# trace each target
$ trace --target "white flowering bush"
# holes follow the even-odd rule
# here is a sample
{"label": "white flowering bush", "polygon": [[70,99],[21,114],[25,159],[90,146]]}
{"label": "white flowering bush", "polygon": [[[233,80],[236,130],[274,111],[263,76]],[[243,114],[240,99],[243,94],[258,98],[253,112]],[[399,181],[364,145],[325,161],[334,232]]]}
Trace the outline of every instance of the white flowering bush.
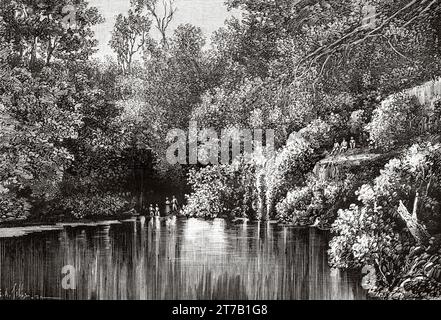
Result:
{"label": "white flowering bush", "polygon": [[188,216],[209,217],[227,216],[232,217],[248,217],[253,218],[256,213],[255,206],[257,198],[255,166],[253,162],[240,159],[229,165],[218,165],[208,166],[199,170],[192,169],[189,173],[188,178],[188,182],[192,188],[192,193],[186,196],[187,202],[183,209],[183,214]]}
{"label": "white flowering bush", "polygon": [[409,208],[412,208],[415,197],[419,196],[418,215],[419,219],[429,227],[435,231],[439,230],[441,226],[439,222],[439,211],[441,198],[439,193],[440,183],[440,173],[441,145],[428,143],[414,145],[405,152],[402,157],[393,159],[388,162],[375,180],[372,186],[363,186],[359,193],[361,201],[366,205],[373,206],[375,202],[380,206],[391,208],[390,214],[394,216],[400,200]]}
{"label": "white flowering bush", "polygon": [[278,215],[278,219],[281,221],[296,224],[302,223],[310,214],[310,206],[312,199],[314,195],[312,190],[308,186],[301,188],[296,188],[288,192],[287,196],[282,201],[277,204],[276,208]]}
{"label": "white flowering bush", "polygon": [[275,207],[278,202],[286,195],[288,191],[296,186],[302,186],[306,180],[306,174],[312,170],[318,158],[316,152],[319,148],[329,140],[330,132],[330,126],[325,122],[319,119],[314,121],[308,126],[296,133],[292,134],[285,147],[277,153],[266,168],[266,182],[267,186],[266,190],[267,208],[269,214],[274,215]]}
{"label": "white flowering bush", "polygon": [[414,136],[417,134],[417,130],[415,130],[421,117],[422,108],[417,99],[403,94],[397,94],[390,99],[382,103],[373,113],[372,120],[364,129],[369,133],[371,144],[384,151],[388,151],[401,144],[406,143]]}
{"label": "white flowering bush", "polygon": [[[337,219],[332,226],[332,232],[336,235],[330,242],[329,256],[330,262],[333,266],[343,268],[361,268],[367,265],[375,266],[378,288],[386,288],[388,292],[401,292],[403,288],[401,284],[410,281],[409,288],[415,292],[420,292],[424,288],[417,279],[421,272],[428,274],[431,279],[427,285],[432,286],[430,281],[434,281],[437,288],[441,286],[441,262],[434,258],[433,254],[439,251],[439,243],[431,240],[429,247],[425,249],[418,246],[418,242],[409,231],[406,224],[397,213],[398,204],[402,201],[411,213],[415,207],[418,222],[433,234],[440,232],[439,217],[440,185],[439,181],[441,152],[439,145],[426,144],[414,145],[399,158],[393,159],[386,164],[380,175],[370,184],[363,185],[357,192],[359,205],[352,204],[347,210],[339,210]],[[418,197],[420,201],[413,202]]]}
{"label": "white flowering bush", "polygon": [[370,265],[375,264],[383,253],[392,251],[395,245],[399,244],[400,240],[399,234],[394,231],[396,225],[394,221],[386,216],[382,210],[352,205],[348,210],[339,210],[337,220],[332,224],[332,229],[336,236],[330,241],[330,262],[333,266],[341,268],[360,268],[366,265]]}
{"label": "white flowering bush", "polygon": [[347,174],[345,179],[337,181],[320,180],[314,176],[310,176],[307,181],[305,186],[301,188],[295,188],[288,192],[287,196],[278,203],[276,209],[280,220],[302,225],[314,223],[318,217],[323,226],[333,222],[337,215],[338,209],[345,206],[356,197],[355,192],[360,182],[360,177],[353,174]]}

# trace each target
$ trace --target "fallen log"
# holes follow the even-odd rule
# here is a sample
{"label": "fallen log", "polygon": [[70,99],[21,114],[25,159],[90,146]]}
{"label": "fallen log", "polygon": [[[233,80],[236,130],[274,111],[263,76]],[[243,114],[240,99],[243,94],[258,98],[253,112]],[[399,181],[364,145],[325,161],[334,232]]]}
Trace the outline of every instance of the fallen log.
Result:
{"label": "fallen log", "polygon": [[405,222],[408,229],[419,245],[427,245],[430,239],[430,235],[427,230],[425,226],[418,222],[416,211],[417,207],[418,200],[418,196],[416,196],[412,215],[405,206],[401,200],[398,208],[398,212],[400,216]]}

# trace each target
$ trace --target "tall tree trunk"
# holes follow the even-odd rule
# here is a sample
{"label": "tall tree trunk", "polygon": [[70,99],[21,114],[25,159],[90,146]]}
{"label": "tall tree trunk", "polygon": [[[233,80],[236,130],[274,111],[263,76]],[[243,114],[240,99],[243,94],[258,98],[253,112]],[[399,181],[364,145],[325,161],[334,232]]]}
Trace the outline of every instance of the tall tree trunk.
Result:
{"label": "tall tree trunk", "polygon": [[29,65],[31,69],[36,63],[37,59],[37,54],[38,40],[38,36],[35,36],[32,43],[31,47],[31,51]]}
{"label": "tall tree trunk", "polygon": [[161,31],[162,37],[162,46],[164,50],[167,50],[168,48],[168,43],[166,33],[166,31]]}

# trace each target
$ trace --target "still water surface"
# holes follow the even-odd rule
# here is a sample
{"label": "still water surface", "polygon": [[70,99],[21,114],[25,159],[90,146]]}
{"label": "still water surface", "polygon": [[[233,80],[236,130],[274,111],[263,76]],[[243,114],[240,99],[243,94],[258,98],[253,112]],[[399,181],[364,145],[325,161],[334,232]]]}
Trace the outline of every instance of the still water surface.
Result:
{"label": "still water surface", "polygon": [[[327,250],[329,234],[315,229],[297,229],[259,223],[234,224],[220,219],[212,221],[176,218],[166,221],[141,217],[119,223],[103,223],[96,225],[63,226],[57,229],[5,238],[0,228],[0,285],[2,289],[12,288],[14,284],[22,284],[26,293],[51,298],[74,299],[366,299],[366,294],[360,285],[360,275],[331,270],[327,263]],[[62,287],[62,267],[70,264],[76,268],[76,290],[65,291]]]}

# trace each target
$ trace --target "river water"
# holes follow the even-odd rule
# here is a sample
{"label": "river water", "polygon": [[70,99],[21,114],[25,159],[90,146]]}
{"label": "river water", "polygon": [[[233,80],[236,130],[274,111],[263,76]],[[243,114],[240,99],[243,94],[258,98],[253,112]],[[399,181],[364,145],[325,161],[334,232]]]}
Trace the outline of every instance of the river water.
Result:
{"label": "river water", "polygon": [[[263,223],[234,223],[219,219],[213,221],[179,218],[164,220],[140,217],[122,222],[107,222],[96,224],[60,225],[53,228],[25,229],[0,230],[0,289],[11,289],[15,284],[22,286],[25,292],[47,298],[78,299],[318,299],[366,299],[366,293],[360,286],[360,275],[330,269],[327,263],[328,233],[311,228],[298,229]],[[66,278],[62,271],[65,265],[76,271]],[[66,290],[66,284],[75,286],[75,290]]]}

